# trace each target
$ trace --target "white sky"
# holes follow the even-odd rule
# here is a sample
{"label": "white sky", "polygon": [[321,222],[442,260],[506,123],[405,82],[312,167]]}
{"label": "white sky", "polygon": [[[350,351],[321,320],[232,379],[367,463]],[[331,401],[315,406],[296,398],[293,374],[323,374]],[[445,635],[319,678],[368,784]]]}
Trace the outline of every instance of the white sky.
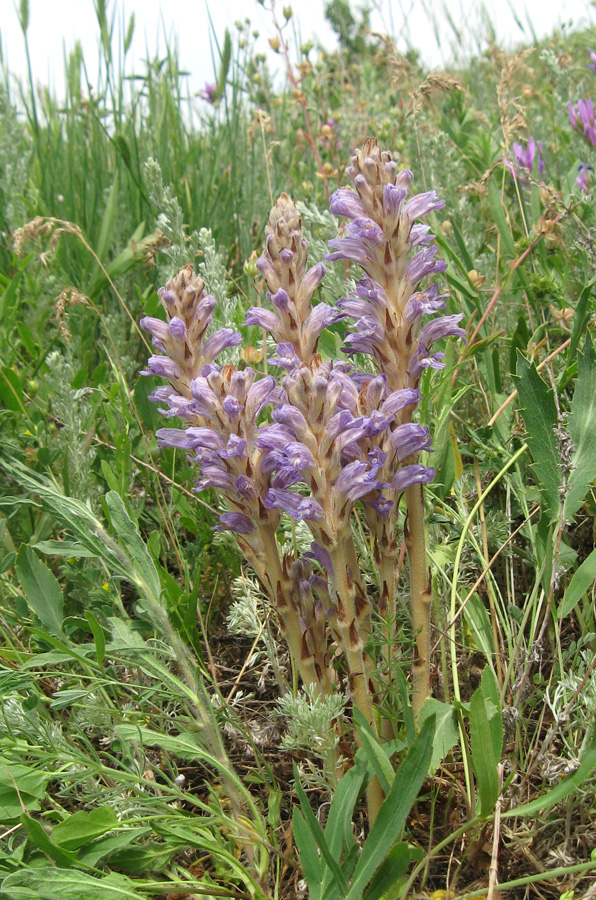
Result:
{"label": "white sky", "polygon": [[[495,27],[499,42],[509,48],[532,37],[529,21],[539,38],[561,24],[586,25],[595,22],[596,10],[588,0],[483,0],[420,0],[373,0],[372,29],[396,35],[400,49],[406,49],[408,39],[420,52],[427,65],[437,66],[448,60],[454,36],[445,14],[447,8],[455,27],[462,29],[466,46],[471,50],[478,49],[474,35],[486,33],[481,9],[483,5]],[[165,46],[164,35],[177,38],[182,68],[190,73],[190,88],[196,92],[214,78],[209,36],[209,11],[217,37],[221,40],[226,26],[234,33],[234,22],[249,16],[253,28],[260,32],[256,51],[269,51],[267,39],[274,35],[271,14],[255,0],[108,0],[108,14],[116,13],[116,28],[127,25],[130,14],[135,13],[135,33],[126,68],[127,72],[143,72],[140,60]],[[91,82],[96,80],[99,32],[93,0],[29,0],[30,22],[28,34],[34,81],[51,86],[59,97],[63,94],[63,60],[77,39],[81,41]],[[0,43],[4,60],[11,72],[22,79],[27,74],[24,44],[16,9],[22,0],[0,0]],[[303,0],[292,3],[302,42],[311,38],[330,48],[334,46],[333,35],[324,18],[324,0]],[[277,17],[283,21],[282,9],[287,0],[276,0]],[[353,8],[362,5],[362,0],[354,0]],[[515,14],[523,27],[516,24]]]}

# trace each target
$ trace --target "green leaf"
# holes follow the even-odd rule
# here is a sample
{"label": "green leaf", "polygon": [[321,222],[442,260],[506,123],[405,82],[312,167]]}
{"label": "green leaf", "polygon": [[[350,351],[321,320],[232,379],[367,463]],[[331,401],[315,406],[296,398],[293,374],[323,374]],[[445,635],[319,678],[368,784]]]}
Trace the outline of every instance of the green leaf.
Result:
{"label": "green leaf", "polygon": [[499,685],[493,669],[487,665],[482,673],[480,686],[489,712],[489,725],[494,756],[497,762],[500,762],[503,746],[503,723],[501,710]]}
{"label": "green leaf", "polygon": [[494,221],[498,228],[506,255],[511,259],[515,259],[515,247],[510,227],[508,225],[501,198],[500,192],[494,180],[490,179],[488,187],[488,196],[492,214]]}
{"label": "green leaf", "polygon": [[57,846],[46,832],[41,823],[24,813],[21,817],[21,822],[27,831],[30,842],[44,853],[54,860],[59,867],[64,868],[69,868],[76,860],[76,855]]}
{"label": "green leaf", "polygon": [[[335,859],[341,858],[342,854],[347,854],[355,847],[355,843],[352,826],[353,812],[362,788],[367,769],[366,757],[359,752],[356,757],[355,765],[344,775],[334,792],[324,832],[330,852]],[[321,893],[325,898],[328,885],[334,883],[331,871],[327,869],[323,871],[321,882]]]}
{"label": "green leaf", "polygon": [[299,809],[295,807],[293,811],[292,820],[294,841],[298,850],[301,868],[309,889],[309,897],[313,900],[320,900],[322,893],[322,877],[321,864],[317,844]]}
{"label": "green leaf", "polygon": [[15,871],[5,878],[0,886],[0,894],[10,900],[82,900],[142,900],[143,895],[135,891],[135,882],[122,875],[111,873],[103,877],[95,877],[83,871],[58,869],[53,866]]}
{"label": "green leaf", "polygon": [[120,496],[114,491],[110,491],[106,496],[106,504],[109,510],[112,524],[124,548],[134,565],[132,580],[151,602],[158,604],[160,599],[161,587],[158,572],[135,523],[131,519]]}
{"label": "green leaf", "polygon": [[381,864],[388,855],[403,829],[408,815],[427,774],[431,758],[435,724],[434,716],[430,716],[425,722],[395,776],[391,790],[385,799],[375,822],[370,831],[361,853],[345,900],[359,900],[365,888]]}
{"label": "green leaf", "polygon": [[583,289],[575,307],[572,335],[566,356],[566,369],[564,378],[575,362],[576,352],[582,337],[585,333],[587,324],[590,314],[590,310],[589,301],[594,290],[595,282],[593,279]]}
{"label": "green leaf", "polygon": [[481,688],[478,688],[472,696],[470,707],[470,728],[471,760],[478,787],[478,801],[477,814],[482,817],[488,817],[493,810],[499,795],[499,782],[497,766],[501,759],[496,756],[493,741],[494,732],[491,727],[490,721],[498,712],[491,701],[487,701]]}
{"label": "green leaf", "polygon": [[41,807],[39,802],[45,795],[48,784],[52,777],[50,773],[38,770],[28,766],[16,764],[0,759],[0,820],[14,819],[20,817],[23,812],[23,807],[30,810],[37,810]]}
{"label": "green leaf", "polygon": [[106,806],[94,809],[89,812],[79,811],[72,814],[54,827],[51,836],[54,843],[67,850],[74,851],[118,827],[118,821],[112,808]]}
{"label": "green leaf", "polygon": [[596,766],[596,729],[590,745],[584,753],[577,769],[563,780],[551,790],[532,801],[519,807],[508,810],[501,814],[503,818],[535,816],[544,810],[562,801],[586,780]]}
{"label": "green leaf", "polygon": [[558,452],[555,431],[557,424],[557,412],[552,389],[540,378],[534,365],[529,363],[523,355],[518,352],[517,367],[518,392],[528,436],[527,441],[533,456],[536,479],[540,488],[544,510],[552,520],[557,516],[559,509],[559,490],[561,483],[560,457]]}
{"label": "green leaf", "polygon": [[476,592],[467,601],[464,608],[464,617],[466,622],[470,629],[473,638],[477,648],[482,651],[488,661],[492,661],[494,654],[494,646],[492,629],[488,612],[484,604]]}
{"label": "green leaf", "polygon": [[330,850],[322,830],[311,808],[305,792],[300,782],[299,775],[296,765],[293,764],[295,785],[305,823],[322,855],[322,857],[327,865],[341,890],[344,894],[347,890],[347,883],[344,875],[337,861],[334,857]]}
{"label": "green leaf", "polygon": [[32,676],[23,671],[19,671],[11,668],[0,666],[0,698],[7,697],[16,692],[29,689],[36,683]]}
{"label": "green leaf", "polygon": [[50,708],[57,710],[69,708],[80,701],[86,699],[89,693],[89,689],[76,689],[65,689],[57,691],[53,694],[53,699],[54,698],[50,704]]}
{"label": "green leaf", "polygon": [[[110,246],[114,236],[117,219],[119,212],[119,171],[116,169],[104,212],[100,232],[95,249],[96,254],[101,263],[105,263]],[[90,282],[95,279],[99,270],[99,264],[94,261],[90,277]]]}
{"label": "green leaf", "polygon": [[364,900],[380,900],[390,888],[394,887],[396,883],[406,872],[410,863],[411,857],[410,846],[406,843],[400,843],[393,847],[373,878],[369,887],[364,894]]}
{"label": "green leaf", "polygon": [[95,616],[91,611],[87,610],[84,614],[93,635],[96,649],[96,656],[98,665],[102,664],[105,654],[105,645],[106,643],[104,631],[97,620]]}
{"label": "green leaf", "polygon": [[32,611],[36,614],[46,630],[56,637],[62,637],[63,609],[63,596],[61,587],[53,574],[37,556],[29,546],[23,545],[19,553],[16,565],[16,572],[28,604]]}
{"label": "green leaf", "polygon": [[49,556],[56,556],[70,558],[96,558],[97,554],[77,542],[69,541],[45,540],[47,541],[39,541],[32,547]]}
{"label": "green leaf", "polygon": [[359,710],[355,708],[353,713],[354,721],[363,752],[372,771],[379,779],[382,789],[386,795],[389,791],[395,774],[392,766],[383,748],[376,738],[368,722]]}
{"label": "green leaf", "polygon": [[141,839],[151,834],[152,829],[146,826],[136,827],[127,827],[126,830],[118,832],[116,834],[96,839],[93,843],[83,846],[78,853],[77,858],[79,864],[84,864],[88,866],[95,867],[100,862],[108,860],[112,853],[119,851],[133,842]]}
{"label": "green leaf", "polygon": [[583,351],[578,358],[578,377],[572,402],[569,420],[569,432],[575,448],[571,460],[572,469],[569,477],[568,488],[564,506],[564,519],[570,522],[580,507],[596,476],[596,363],[591,337],[588,333]]}
{"label": "green leaf", "polygon": [[429,774],[433,774],[450,750],[454,747],[458,740],[459,734],[456,711],[453,706],[444,703],[434,698],[427,698],[420,712],[419,722],[421,726],[430,716],[435,715],[435,728]]}
{"label": "green leaf", "polygon": [[17,372],[6,366],[0,366],[0,401],[3,408],[14,412],[18,412],[24,409],[22,400],[23,390],[23,386]]}
{"label": "green leaf", "polygon": [[567,588],[563,602],[561,612],[561,618],[570,614],[582,597],[590,588],[596,578],[596,548],[582,563],[575,572]]}
{"label": "green leaf", "polygon": [[[23,277],[25,269],[24,264],[22,270],[16,273],[0,296],[0,320],[3,324],[3,328],[6,335],[8,332],[8,328],[14,315],[18,309],[18,300],[17,291],[19,284]],[[30,255],[27,259],[27,265],[32,257]]]}

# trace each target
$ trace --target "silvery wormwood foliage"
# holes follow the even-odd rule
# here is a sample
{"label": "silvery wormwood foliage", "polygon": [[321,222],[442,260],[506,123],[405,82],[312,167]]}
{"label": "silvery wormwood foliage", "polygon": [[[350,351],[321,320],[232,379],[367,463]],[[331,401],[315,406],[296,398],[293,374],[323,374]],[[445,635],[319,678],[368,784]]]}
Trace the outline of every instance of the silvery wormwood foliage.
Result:
{"label": "silvery wormwood foliage", "polygon": [[[370,139],[356,154],[348,171],[355,189],[341,189],[332,198],[331,211],[350,220],[342,236],[330,242],[329,260],[342,259],[357,263],[366,271],[354,294],[333,307],[312,300],[327,270],[322,262],[310,267],[300,214],[291,199],[283,193],[270,213],[266,234],[266,248],[258,263],[272,309],[251,307],[244,324],[262,326],[276,342],[278,378],[214,362],[220,351],[241,341],[240,334],[223,328],[206,337],[215,303],[189,265],[159,292],[168,320],[142,319],[141,326],[152,334],[157,351],[144,374],[164,376],[170,384],[157,388],[152,396],[165,416],[183,418],[185,427],[159,429],[158,445],[185,449],[198,467],[197,491],[214,487],[226,508],[217,527],[235,531],[244,554],[254,568],[276,612],[303,683],[326,695],[336,690],[338,675],[331,661],[337,647],[344,656],[352,701],[375,729],[374,700],[379,688],[377,666],[366,651],[373,612],[360,571],[351,526],[353,506],[361,502],[374,540],[383,581],[382,614],[394,613],[394,575],[399,499],[405,493],[421,499],[421,488],[435,473],[418,461],[419,452],[431,448],[429,429],[411,421],[419,398],[419,379],[425,367],[441,368],[443,355],[430,349],[439,338],[461,334],[458,315],[422,320],[445,306],[436,284],[420,289],[420,283],[446,267],[437,258],[430,227],[417,220],[442,205],[433,191],[406,199],[412,178]],[[321,330],[347,317],[357,321],[346,339],[345,353],[369,353],[376,362],[378,374],[361,373],[347,360],[323,360],[316,350]],[[281,553],[276,537],[282,512],[307,525],[313,537],[310,551],[299,558]],[[408,502],[407,544],[422,540],[422,562],[426,588],[423,513]]]}

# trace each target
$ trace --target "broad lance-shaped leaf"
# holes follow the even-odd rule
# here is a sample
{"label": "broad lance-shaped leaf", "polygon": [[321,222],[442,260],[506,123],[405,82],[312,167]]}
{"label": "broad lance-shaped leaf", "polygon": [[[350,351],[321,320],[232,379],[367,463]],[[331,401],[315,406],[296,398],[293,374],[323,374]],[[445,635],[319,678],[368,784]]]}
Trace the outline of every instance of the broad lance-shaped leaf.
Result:
{"label": "broad lance-shaped leaf", "polygon": [[527,431],[527,439],[534,461],[533,468],[541,492],[543,509],[552,521],[557,515],[559,510],[559,489],[561,482],[560,458],[558,453],[555,431],[557,424],[557,412],[552,389],[540,378],[534,365],[529,363],[518,350],[517,368],[518,392]]}
{"label": "broad lance-shaped leaf", "polygon": [[596,363],[593,345],[589,334],[582,353],[578,356],[578,376],[569,418],[569,432],[575,448],[572,457],[572,466],[564,508],[564,519],[570,521],[582,504],[596,476]]}
{"label": "broad lance-shaped leaf", "polygon": [[487,667],[483,673],[481,685],[473,694],[470,705],[470,727],[471,759],[478,786],[478,815],[487,817],[493,810],[499,795],[498,765],[500,761],[502,745],[502,719],[499,706],[498,689],[494,676]]}
{"label": "broad lance-shaped leaf", "polygon": [[62,590],[55,576],[37,556],[31,548],[25,545],[20,550],[16,566],[17,575],[30,609],[36,614],[46,630],[53,636],[62,637],[63,609],[63,595]]}
{"label": "broad lance-shaped leaf", "polygon": [[153,604],[159,604],[161,589],[158,573],[135,523],[131,519],[120,496],[115,491],[110,491],[106,496],[106,504],[109,510],[113,527],[117,534],[123,548],[126,552],[132,564],[129,577]]}
{"label": "broad lance-shaped leaf", "polygon": [[431,757],[435,725],[435,716],[430,716],[424,723],[406,758],[399,768],[389,792],[372,827],[361,853],[345,900],[359,900],[362,896],[364,889],[388,855],[401,833],[409,813],[427,774]]}
{"label": "broad lance-shaped leaf", "polygon": [[135,882],[123,875],[113,873],[96,877],[79,869],[62,869],[55,866],[46,866],[38,868],[22,868],[8,875],[0,884],[0,895],[10,900],[82,900],[130,900],[141,899],[143,895],[137,892]]}
{"label": "broad lance-shaped leaf", "polygon": [[442,761],[457,742],[459,735],[455,708],[449,704],[444,703],[435,698],[428,697],[421,710],[419,721],[421,726],[430,716],[435,715],[436,721],[433,748],[429,769],[429,774],[434,774]]}

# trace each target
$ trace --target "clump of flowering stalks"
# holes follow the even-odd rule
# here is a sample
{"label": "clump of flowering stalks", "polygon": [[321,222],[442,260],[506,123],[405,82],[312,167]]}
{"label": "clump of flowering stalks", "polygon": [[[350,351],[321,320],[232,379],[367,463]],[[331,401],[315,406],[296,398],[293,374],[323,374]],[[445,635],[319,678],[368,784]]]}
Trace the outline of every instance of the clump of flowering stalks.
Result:
{"label": "clump of flowering stalks", "polygon": [[[352,700],[376,733],[375,707],[395,644],[397,559],[403,533],[409,558],[412,616],[417,650],[413,673],[413,698],[416,717],[429,691],[429,624],[431,593],[425,546],[423,485],[434,478],[434,470],[419,461],[420,452],[431,449],[429,428],[414,422],[423,370],[443,367],[443,354],[432,349],[437,339],[462,334],[459,315],[434,317],[445,305],[445,295],[427,279],[446,268],[437,257],[430,226],[418,221],[443,205],[434,191],[407,197],[414,175],[408,170],[399,171],[391,156],[370,139],[356,152],[348,172],[354,187],[339,190],[331,197],[331,211],[350,220],[341,236],[330,242],[329,260],[349,260],[364,269],[355,293],[332,307],[312,300],[326,273],[323,262],[310,267],[298,209],[285,193],[270,212],[264,253],[257,262],[271,308],[251,307],[244,324],[263,327],[276,343],[279,378],[214,362],[219,352],[240,342],[241,335],[224,328],[206,337],[215,302],[188,265],[159,292],[168,322],[146,317],[140,325],[151,333],[159,355],[152,356],[145,374],[163,375],[169,382],[152,393],[165,416],[183,419],[184,428],[161,428],[157,433],[158,445],[185,449],[198,468],[196,491],[214,487],[224,508],[218,527],[235,531],[242,551],[254,569],[277,614],[294,663],[304,683],[315,696],[332,694],[346,683]],[[352,527],[355,507],[361,508],[373,542],[382,587],[376,610],[361,573]],[[282,554],[277,536],[282,514],[305,523],[313,536],[310,551],[303,556]],[[322,330],[342,319],[352,322],[345,340],[345,360],[324,360],[316,350]],[[374,616],[380,614],[387,626],[387,665],[369,654]],[[360,372],[348,358],[361,353],[373,356],[377,374]],[[383,799],[377,780],[369,785],[368,802],[372,821]]]}

